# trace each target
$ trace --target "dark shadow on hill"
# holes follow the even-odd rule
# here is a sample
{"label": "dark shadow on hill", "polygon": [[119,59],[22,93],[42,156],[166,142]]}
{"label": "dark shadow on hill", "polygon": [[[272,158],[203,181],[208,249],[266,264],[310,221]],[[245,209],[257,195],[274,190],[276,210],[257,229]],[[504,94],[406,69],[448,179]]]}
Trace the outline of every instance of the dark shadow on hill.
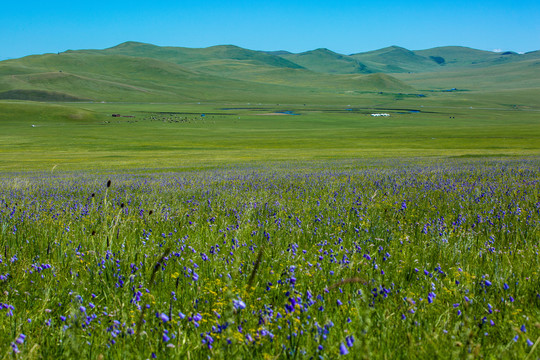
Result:
{"label": "dark shadow on hill", "polygon": [[81,98],[58,92],[38,90],[10,90],[8,91],[0,92],[0,99],[11,100],[27,100],[31,101],[52,102],[72,102],[87,101],[91,101],[93,100]]}

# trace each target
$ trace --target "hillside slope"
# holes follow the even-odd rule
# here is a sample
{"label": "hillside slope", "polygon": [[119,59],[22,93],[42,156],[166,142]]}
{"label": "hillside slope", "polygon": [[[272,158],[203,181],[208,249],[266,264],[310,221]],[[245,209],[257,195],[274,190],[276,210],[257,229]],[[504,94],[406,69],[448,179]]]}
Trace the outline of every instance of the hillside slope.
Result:
{"label": "hillside slope", "polygon": [[398,46],[389,47],[373,51],[362,53],[352,54],[351,57],[363,63],[378,72],[390,73],[411,72],[424,72],[435,68],[439,65],[433,60],[417,54],[414,52]]}
{"label": "hillside slope", "polygon": [[531,59],[523,61],[505,63],[481,67],[479,65],[473,68],[464,68],[456,67],[447,71],[430,72],[411,74],[395,74],[394,76],[408,84],[420,89],[428,89],[439,90],[456,88],[460,90],[507,90],[540,88],[540,59]]}
{"label": "hillside slope", "polygon": [[530,60],[536,58],[540,58],[540,54],[531,53],[527,54],[519,54],[511,51],[503,52],[495,52],[479,50],[465,47],[455,46],[449,46],[447,47],[438,47],[430,49],[415,51],[415,54],[432,59],[440,65],[442,71],[445,68],[475,68],[493,66],[508,63]]}
{"label": "hillside slope", "polygon": [[0,62],[0,98],[52,101],[178,101],[266,99],[272,101],[295,96],[308,97],[312,94],[356,90],[375,90],[396,91],[412,88],[397,80],[381,83],[382,88],[375,88],[371,81],[361,81],[357,79],[335,75],[318,74],[300,67],[285,67],[263,64],[258,60],[215,59],[204,61],[192,61],[189,68],[173,62],[160,60],[153,58],[109,54],[105,52],[84,50],[53,54],[38,55]]}
{"label": "hillside slope", "polygon": [[283,54],[282,57],[302,66],[303,67],[316,72],[335,74],[347,74],[370,73],[374,72],[374,70],[357,60],[349,56],[336,53],[327,49],[317,49],[315,50],[309,51],[297,54]]}
{"label": "hillside slope", "polygon": [[250,50],[228,45],[197,49],[174,47],[164,47],[134,42],[127,42],[104,50],[72,50],[57,54],[36,55],[0,62],[0,99],[12,99],[46,101],[114,101],[137,102],[236,101],[293,101],[304,102],[308,99],[333,97],[338,94],[354,94],[364,92],[397,92],[417,93],[416,89],[431,90],[446,90],[456,88],[460,90],[492,91],[540,88],[540,51],[521,54],[510,52],[498,53],[454,46],[414,51],[396,46],[350,55],[342,55],[324,48],[296,54],[285,51],[268,52]]}
{"label": "hillside slope", "polygon": [[149,44],[134,42],[125,42],[114,47],[103,50],[98,50],[99,53],[106,54],[121,55],[137,57],[146,57],[183,65],[196,62],[220,59],[243,61],[249,61],[261,65],[289,68],[302,68],[301,66],[286,59],[279,56],[260,51],[249,50],[233,45],[221,45],[204,48],[164,47]]}

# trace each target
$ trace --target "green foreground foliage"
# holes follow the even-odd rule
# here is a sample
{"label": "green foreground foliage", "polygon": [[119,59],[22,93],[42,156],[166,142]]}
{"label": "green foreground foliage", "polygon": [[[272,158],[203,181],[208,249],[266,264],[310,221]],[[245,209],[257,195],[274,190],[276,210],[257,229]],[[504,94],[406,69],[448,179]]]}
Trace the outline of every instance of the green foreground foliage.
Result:
{"label": "green foreground foliage", "polygon": [[495,358],[536,359],[540,354],[540,254],[540,168],[538,159],[417,161],[377,160],[360,162],[288,163],[264,167],[231,167],[215,170],[155,174],[118,172],[105,175],[89,172],[5,175],[0,180],[0,355],[5,358],[206,359],[237,358],[271,359],[348,358]]}

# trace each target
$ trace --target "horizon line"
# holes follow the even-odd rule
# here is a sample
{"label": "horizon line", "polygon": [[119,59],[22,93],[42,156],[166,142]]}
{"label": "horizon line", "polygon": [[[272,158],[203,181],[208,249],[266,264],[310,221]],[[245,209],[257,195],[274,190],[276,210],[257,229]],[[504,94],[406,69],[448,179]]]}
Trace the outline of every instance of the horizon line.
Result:
{"label": "horizon line", "polygon": [[102,48],[88,48],[68,49],[61,51],[54,51],[39,53],[33,53],[17,57],[13,57],[1,58],[0,61],[14,60],[30,56],[37,56],[51,54],[59,54],[71,51],[98,50],[107,50],[121,45],[130,43],[160,47],[169,48],[205,49],[214,47],[225,46],[232,46],[251,51],[266,52],[275,52],[284,51],[293,54],[300,54],[317,50],[328,50],[337,54],[349,56],[352,55],[367,53],[393,47],[401,48],[412,52],[428,50],[440,48],[456,47],[488,52],[495,53],[493,54],[511,52],[520,55],[531,53],[538,51],[540,51],[540,49],[523,52],[521,51],[497,49],[488,50],[476,48],[468,46],[458,45],[443,45],[419,49],[410,49],[396,44],[385,46],[371,50],[349,53],[341,53],[330,49],[326,47],[320,47],[309,50],[294,52],[284,49],[270,50],[252,49],[233,44],[219,44],[202,47],[192,47],[177,45],[158,45],[150,43],[132,40],[127,40],[115,45]]}

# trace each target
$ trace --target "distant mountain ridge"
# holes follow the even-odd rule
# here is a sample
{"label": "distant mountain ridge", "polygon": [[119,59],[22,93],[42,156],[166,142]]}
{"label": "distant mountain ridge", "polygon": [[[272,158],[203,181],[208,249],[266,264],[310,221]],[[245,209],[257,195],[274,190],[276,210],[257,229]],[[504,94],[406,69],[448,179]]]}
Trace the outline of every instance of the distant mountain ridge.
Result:
{"label": "distant mountain ridge", "polygon": [[232,45],[221,45],[204,48],[163,47],[154,45],[129,41],[107,49],[95,51],[121,55],[150,57],[186,65],[192,62],[206,61],[212,59],[224,59],[244,61],[251,61],[266,65],[293,68],[303,68],[316,72],[335,74],[366,74],[378,72],[389,73],[444,71],[449,68],[458,67],[465,68],[477,65],[489,66],[512,62],[527,60],[534,58],[540,58],[540,50],[521,54],[509,51],[505,52],[494,52],[459,46],[452,46],[438,47],[422,50],[409,50],[395,45],[376,50],[347,55],[337,53],[325,48],[321,48],[299,53],[294,53],[283,50],[273,51],[264,51],[250,50]]}
{"label": "distant mountain ridge", "polygon": [[57,54],[33,55],[18,59],[0,61],[0,99],[14,99],[44,101],[178,101],[201,100],[265,100],[278,101],[290,98],[308,99],[314,96],[332,96],[342,93],[371,92],[416,92],[420,89],[441,89],[455,87],[454,83],[464,84],[476,74],[482,74],[484,80],[474,83],[480,89],[496,89],[502,84],[508,87],[540,87],[540,50],[518,55],[514,52],[498,53],[456,46],[440,47],[422,50],[409,50],[396,45],[372,51],[345,55],[322,48],[295,54],[287,51],[255,51],[232,45],[222,45],[203,48],[165,47],[130,41],[102,50],[70,50]]}

